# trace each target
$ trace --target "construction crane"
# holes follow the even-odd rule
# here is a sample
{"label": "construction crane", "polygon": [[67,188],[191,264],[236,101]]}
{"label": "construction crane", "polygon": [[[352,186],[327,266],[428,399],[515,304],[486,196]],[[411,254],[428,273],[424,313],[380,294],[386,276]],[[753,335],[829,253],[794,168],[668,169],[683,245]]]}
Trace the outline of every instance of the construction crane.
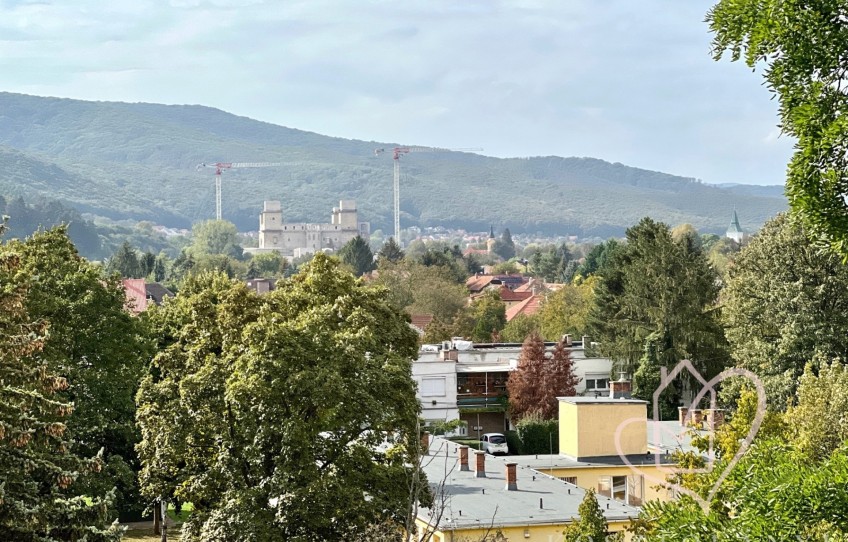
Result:
{"label": "construction crane", "polygon": [[[400,174],[400,159],[401,155],[413,152],[466,152],[481,151],[484,149],[478,148],[446,148],[415,146],[400,146],[392,149],[394,163],[393,172],[393,196],[394,218],[394,239],[399,244],[401,243],[400,236],[400,198],[399,194]],[[379,155],[386,152],[386,148],[379,148],[374,151],[375,155]]]}
{"label": "construction crane", "polygon": [[204,168],[214,168],[216,171],[215,175],[216,203],[216,220],[222,220],[222,199],[221,176],[224,169],[245,168],[273,167],[285,165],[283,163],[275,162],[232,163],[217,162],[215,163],[201,163],[196,168],[198,171]]}

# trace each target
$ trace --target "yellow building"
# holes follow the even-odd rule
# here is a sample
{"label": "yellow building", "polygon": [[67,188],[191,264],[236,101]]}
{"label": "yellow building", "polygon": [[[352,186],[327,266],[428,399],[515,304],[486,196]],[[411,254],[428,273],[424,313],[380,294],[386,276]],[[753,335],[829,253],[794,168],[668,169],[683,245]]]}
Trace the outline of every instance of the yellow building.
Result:
{"label": "yellow building", "polygon": [[[437,437],[432,440],[429,451],[422,464],[436,496],[436,505],[431,509],[419,509],[418,514],[419,541],[423,532],[432,532],[434,542],[455,542],[480,539],[487,533],[501,532],[511,541],[549,542],[562,540],[565,527],[578,518],[578,508],[587,492],[575,485],[516,464],[511,456],[497,457],[470,450],[455,443]],[[638,514],[639,509],[608,497],[598,496],[599,504],[607,520],[609,532],[622,532]]]}

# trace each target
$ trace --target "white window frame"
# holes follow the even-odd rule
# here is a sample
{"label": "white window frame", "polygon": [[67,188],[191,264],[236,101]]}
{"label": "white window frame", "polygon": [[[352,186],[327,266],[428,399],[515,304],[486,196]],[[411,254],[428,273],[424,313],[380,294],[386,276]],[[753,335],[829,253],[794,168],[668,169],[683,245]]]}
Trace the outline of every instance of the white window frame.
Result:
{"label": "white window frame", "polygon": [[[585,376],[584,381],[586,384],[586,391],[602,391],[609,390],[610,377],[609,374],[601,373],[587,373]],[[606,386],[602,388],[595,385],[598,380],[606,380]],[[594,383],[592,387],[588,386],[590,381]]]}

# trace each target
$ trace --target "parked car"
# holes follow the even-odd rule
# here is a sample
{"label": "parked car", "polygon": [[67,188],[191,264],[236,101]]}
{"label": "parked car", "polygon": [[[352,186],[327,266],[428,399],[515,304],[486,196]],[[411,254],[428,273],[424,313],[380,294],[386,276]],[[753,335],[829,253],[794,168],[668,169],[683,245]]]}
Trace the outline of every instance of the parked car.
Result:
{"label": "parked car", "polygon": [[481,449],[487,453],[494,455],[497,454],[501,454],[508,455],[508,448],[506,439],[504,435],[500,433],[486,433],[481,436]]}

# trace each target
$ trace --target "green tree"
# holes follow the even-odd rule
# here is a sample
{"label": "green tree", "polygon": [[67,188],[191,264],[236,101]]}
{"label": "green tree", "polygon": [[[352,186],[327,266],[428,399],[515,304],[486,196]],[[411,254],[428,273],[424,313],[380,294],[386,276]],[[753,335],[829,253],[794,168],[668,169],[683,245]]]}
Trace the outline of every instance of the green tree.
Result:
{"label": "green tree", "polygon": [[[161,345],[139,392],[139,422],[144,437],[139,449],[143,463],[142,480],[149,495],[171,495],[194,504],[194,511],[182,530],[182,540],[318,541],[339,539],[349,529],[361,531],[368,525],[388,521],[403,524],[409,503],[408,487],[418,443],[418,405],[411,376],[411,359],[418,354],[416,336],[401,314],[385,303],[383,289],[363,286],[332,259],[318,253],[293,279],[279,282],[277,290],[261,298],[224,276],[207,274],[189,279],[176,298],[151,315]],[[376,451],[387,437],[395,444],[388,453]],[[426,502],[424,493],[412,496]]]}
{"label": "green tree", "polygon": [[530,269],[535,276],[543,278],[546,282],[562,283],[566,283],[570,282],[576,269],[576,264],[572,264],[572,255],[566,244],[563,243],[557,246],[550,245],[544,250],[539,251],[532,255]]}
{"label": "green tree", "polygon": [[[820,462],[807,461],[782,438],[760,441],[743,455],[724,481],[706,511],[694,499],[685,495],[676,500],[664,503],[656,500],[645,503],[633,533],[647,541],[688,540],[728,542],[742,540],[791,540],[840,541],[848,539],[848,517],[844,512],[848,507],[848,492],[842,490],[848,483],[848,449],[842,447]],[[727,464],[727,459],[719,460],[710,473],[699,475],[698,494],[704,499]]]}
{"label": "green tree", "polygon": [[608,540],[607,535],[607,523],[596,496],[594,490],[590,488],[586,492],[583,500],[578,508],[579,519],[577,519],[567,527],[563,533],[565,542],[596,541],[603,541]]}
{"label": "green tree", "polygon": [[823,238],[843,257],[848,256],[848,212],[845,201],[848,190],[848,154],[845,149],[848,138],[848,95],[845,91],[844,75],[848,69],[848,25],[843,2],[827,0],[797,1],[769,0],[721,0],[708,12],[707,21],[713,34],[713,55],[718,60],[727,52],[735,62],[742,58],[750,68],[765,65],[764,76],[766,85],[779,100],[780,129],[797,140],[796,151],[788,166],[786,190],[791,209],[801,217],[815,239]]}
{"label": "green tree", "polygon": [[643,347],[649,335],[656,333],[667,342],[660,352],[660,365],[672,367],[683,359],[690,359],[698,371],[708,379],[715,375],[727,364],[726,340],[718,318],[717,303],[719,290],[717,276],[700,247],[689,235],[675,242],[667,225],[646,218],[627,231],[627,244],[615,251],[605,267],[598,271],[599,282],[595,288],[594,302],[589,314],[590,335],[598,338],[603,353],[609,356],[625,370],[631,373],[637,369],[643,353]]}
{"label": "green tree", "polygon": [[785,415],[785,420],[791,436],[800,452],[814,460],[821,460],[826,458],[835,450],[848,441],[848,373],[842,364],[835,362],[829,365],[821,364],[817,376],[813,371],[812,365],[808,365],[804,373],[801,377],[797,393],[797,405],[790,406]]}
{"label": "green tree", "polygon": [[22,286],[31,285],[25,306],[31,317],[49,322],[49,335],[32,359],[69,379],[71,385],[60,394],[62,399],[74,402],[75,409],[67,424],[73,452],[89,458],[102,451],[105,464],[100,472],[88,472],[79,477],[74,486],[79,495],[101,495],[117,486],[115,505],[124,516],[131,517],[140,513],[146,505],[139,495],[135,473],[140,470],[134,448],[139,436],[133,424],[135,408],[134,397],[147,355],[150,351],[142,321],[125,311],[125,294],[120,280],[114,276],[103,279],[100,268],[79,256],[65,229],[61,228],[39,232],[25,241],[13,241],[0,248],[0,252],[19,258],[20,266],[14,281]]}
{"label": "green tree", "polygon": [[724,307],[723,315],[732,354],[738,365],[756,373],[765,382],[770,405],[783,409],[792,395],[807,362],[819,360],[844,359],[848,348],[848,269],[834,253],[817,249],[800,223],[787,215],[781,215],[767,222],[758,235],[736,256],[723,296]]}
{"label": "green tree", "polygon": [[194,256],[207,255],[223,255],[235,259],[241,259],[243,254],[236,226],[229,222],[222,220],[208,220],[193,224],[192,230],[192,242],[189,250]]}
{"label": "green tree", "polygon": [[586,334],[590,310],[593,304],[594,290],[597,280],[594,276],[586,280],[576,279],[574,283],[564,285],[559,289],[548,294],[542,303],[538,314],[541,325],[541,333],[545,339],[556,341],[560,340],[564,334],[571,334],[575,336]]}
{"label": "green tree", "polygon": [[383,245],[378,254],[378,261],[382,262],[383,261],[394,263],[401,261],[404,257],[404,253],[400,246],[393,237],[389,237],[385,244]]}
{"label": "green tree", "polygon": [[257,254],[252,257],[250,261],[254,264],[259,277],[268,278],[283,278],[289,266],[288,260],[276,251],[272,252]]}
{"label": "green tree", "polygon": [[148,251],[142,254],[141,254],[138,260],[141,270],[142,276],[146,277],[151,274],[154,270],[156,259],[156,255]]}
{"label": "green tree", "polygon": [[533,315],[519,314],[507,323],[503,329],[501,335],[502,340],[506,342],[511,342],[522,343],[530,335],[534,333],[540,333],[540,323],[538,315]]}
{"label": "green tree", "polygon": [[163,282],[166,277],[166,269],[167,255],[160,253],[156,258],[153,268],[153,278],[155,282]]}
{"label": "green tree", "polygon": [[374,256],[367,242],[360,236],[356,236],[343,246],[339,251],[338,255],[342,262],[351,267],[357,276],[363,275],[374,269]]}
{"label": "green tree", "polygon": [[621,243],[615,239],[610,239],[600,244],[596,245],[589,251],[584,260],[578,267],[576,271],[576,275],[587,278],[606,266],[614,253],[617,250],[621,247]]}
{"label": "green tree", "polygon": [[503,232],[501,238],[495,241],[492,251],[504,260],[508,260],[514,257],[516,253],[516,249],[510,232],[507,227]]}
{"label": "green tree", "polygon": [[135,250],[126,240],[108,260],[106,270],[110,273],[118,273],[125,278],[142,278],[145,274]]}
{"label": "green tree", "polygon": [[41,286],[21,281],[21,276],[30,276],[22,270],[20,254],[0,246],[0,511],[0,536],[5,540],[56,542],[69,540],[110,541],[121,539],[118,526],[108,526],[107,513],[110,502],[100,494],[88,493],[88,502],[77,495],[79,479],[103,466],[102,458],[82,459],[68,438],[66,422],[74,409],[73,404],[61,395],[68,388],[68,379],[57,375],[48,365],[44,349],[50,326],[44,319],[28,314],[29,294]]}
{"label": "green tree", "polygon": [[[674,363],[671,339],[667,334],[653,333],[646,338],[643,355],[633,376],[633,396],[646,401],[653,406],[654,400],[654,393],[661,387],[661,368]],[[678,415],[678,409],[682,395],[678,385],[672,381],[660,394],[657,406],[661,420],[669,420],[676,419]]]}
{"label": "green tree", "polygon": [[495,338],[506,325],[505,305],[497,291],[492,290],[487,292],[476,300],[473,305],[473,316],[475,321],[471,335],[473,340],[477,342],[489,342],[495,340]]}

